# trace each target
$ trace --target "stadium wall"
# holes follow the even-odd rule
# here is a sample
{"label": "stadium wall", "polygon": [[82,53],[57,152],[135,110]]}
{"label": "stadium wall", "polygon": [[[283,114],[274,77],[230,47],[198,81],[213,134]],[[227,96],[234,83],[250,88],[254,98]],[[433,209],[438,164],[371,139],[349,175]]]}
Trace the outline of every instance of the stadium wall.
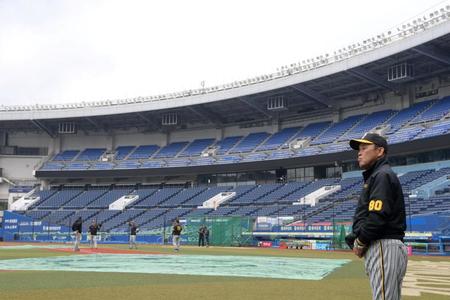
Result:
{"label": "stadium wall", "polygon": [[8,134],[8,146],[31,147],[43,147],[41,148],[49,147],[49,145],[53,144],[52,138],[45,134],[34,133],[30,132],[19,132],[13,133]]}

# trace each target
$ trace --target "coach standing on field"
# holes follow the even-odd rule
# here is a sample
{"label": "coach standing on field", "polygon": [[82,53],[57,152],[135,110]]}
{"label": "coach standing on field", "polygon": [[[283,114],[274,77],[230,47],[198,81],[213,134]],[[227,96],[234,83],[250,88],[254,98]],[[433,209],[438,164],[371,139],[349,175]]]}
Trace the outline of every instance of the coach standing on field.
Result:
{"label": "coach standing on field", "polygon": [[347,242],[359,258],[364,257],[366,272],[369,276],[373,299],[388,300],[401,298],[401,287],[407,264],[407,251],[403,241],[404,234],[406,227],[405,207],[402,189],[398,178],[389,165],[387,159],[388,146],[386,140],[380,135],[373,133],[368,133],[361,139],[354,139],[350,141],[350,145],[353,149],[358,150],[358,165],[363,169],[364,185],[354,216],[352,234],[346,237]]}

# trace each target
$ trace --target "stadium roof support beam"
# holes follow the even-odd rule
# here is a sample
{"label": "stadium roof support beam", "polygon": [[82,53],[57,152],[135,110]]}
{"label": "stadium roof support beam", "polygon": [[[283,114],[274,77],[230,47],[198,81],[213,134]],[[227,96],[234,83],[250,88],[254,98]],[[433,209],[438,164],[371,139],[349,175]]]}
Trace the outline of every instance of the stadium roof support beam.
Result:
{"label": "stadium roof support beam", "polygon": [[292,86],[291,87],[291,88],[299,92],[317,102],[328,107],[333,107],[332,102],[325,96],[317,92],[302,84],[297,84]]}
{"label": "stadium roof support beam", "polygon": [[187,108],[194,113],[199,116],[203,119],[212,123],[218,125],[221,123],[223,123],[219,117],[215,114],[214,115],[210,112],[207,112],[198,106],[195,107],[189,106]]}
{"label": "stadium roof support beam", "polygon": [[450,55],[438,48],[434,46],[428,45],[420,45],[416,47],[411,49],[413,51],[420,54],[430,58],[446,65],[450,65]]}
{"label": "stadium roof support beam", "polygon": [[357,95],[366,94],[364,93],[374,92],[378,90],[378,88],[373,86],[369,88],[359,89],[358,88],[357,92],[354,91],[346,93],[343,93],[333,97],[334,100],[344,99],[345,98]]}
{"label": "stadium roof support beam", "polygon": [[351,69],[347,70],[348,73],[356,77],[364,80],[379,87],[383,88],[388,89],[394,92],[398,92],[399,90],[397,85],[393,83],[389,82],[378,75],[368,70],[361,67]]}
{"label": "stadium roof support beam", "polygon": [[135,114],[141,119],[148,125],[150,129],[157,129],[159,127],[157,121],[156,123],[153,119],[149,118],[141,113],[142,112],[136,112]]}
{"label": "stadium roof support beam", "polygon": [[260,113],[270,119],[274,118],[267,112],[256,105],[252,103],[248,100],[244,98],[240,97],[238,97],[239,100]]}
{"label": "stadium roof support beam", "polygon": [[107,131],[106,129],[102,127],[99,123],[95,121],[91,118],[89,117],[84,118],[92,125],[97,129],[99,130],[103,130]]}
{"label": "stadium roof support beam", "polygon": [[38,128],[48,134],[51,138],[55,138],[55,134],[53,133],[51,129],[44,125],[41,121],[37,120],[31,120],[32,123]]}

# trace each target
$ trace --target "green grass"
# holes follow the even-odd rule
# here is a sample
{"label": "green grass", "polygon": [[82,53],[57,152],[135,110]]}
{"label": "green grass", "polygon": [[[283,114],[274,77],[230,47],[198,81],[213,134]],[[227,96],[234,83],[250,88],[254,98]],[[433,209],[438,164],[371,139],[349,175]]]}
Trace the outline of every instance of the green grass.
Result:
{"label": "green grass", "polygon": [[[351,259],[351,262],[336,270],[324,279],[319,281],[272,279],[212,276],[161,275],[149,274],[111,273],[68,272],[52,271],[24,271],[0,272],[0,299],[59,299],[63,300],[76,299],[174,299],[180,300],[207,299],[219,300],[224,299],[366,299],[371,299],[369,282],[364,272],[363,262],[348,252],[324,252],[320,251],[214,247],[208,248],[182,247],[181,254],[228,255],[245,255]],[[0,250],[0,259],[43,257],[66,255],[74,255],[70,253],[60,253],[42,249],[30,250]],[[166,253],[173,253],[172,248],[167,246],[141,246],[139,250]],[[422,297],[403,297],[403,299],[449,299],[443,296],[422,293]],[[412,257],[413,260],[421,260],[450,261],[449,258],[437,257]],[[126,245],[107,246],[119,249],[126,249]]]}

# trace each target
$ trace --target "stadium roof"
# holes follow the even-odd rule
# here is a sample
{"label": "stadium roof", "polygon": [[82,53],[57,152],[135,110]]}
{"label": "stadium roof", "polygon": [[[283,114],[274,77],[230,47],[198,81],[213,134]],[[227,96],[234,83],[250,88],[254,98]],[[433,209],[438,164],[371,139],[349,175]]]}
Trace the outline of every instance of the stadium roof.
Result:
{"label": "stadium roof", "polygon": [[[0,130],[43,130],[50,134],[56,132],[58,122],[65,121],[75,121],[79,129],[89,131],[124,129],[136,127],[151,131],[161,129],[161,117],[163,113],[175,112],[182,121],[181,126],[188,124],[205,124],[219,127],[242,123],[270,121],[274,119],[288,119],[314,111],[330,112],[338,108],[340,101],[370,94],[375,95],[387,92],[400,93],[405,84],[431,77],[450,73],[450,12],[441,12],[435,22],[427,25],[422,24],[403,27],[395,35],[391,33],[363,41],[327,57],[318,57],[314,60],[284,68],[277,73],[260,76],[253,79],[231,83],[223,86],[159,96],[75,104],[20,106],[0,106]],[[388,68],[398,63],[407,63],[414,67],[414,77],[398,84],[387,80]],[[288,108],[284,110],[268,111],[266,106],[268,98],[282,96]]]}

